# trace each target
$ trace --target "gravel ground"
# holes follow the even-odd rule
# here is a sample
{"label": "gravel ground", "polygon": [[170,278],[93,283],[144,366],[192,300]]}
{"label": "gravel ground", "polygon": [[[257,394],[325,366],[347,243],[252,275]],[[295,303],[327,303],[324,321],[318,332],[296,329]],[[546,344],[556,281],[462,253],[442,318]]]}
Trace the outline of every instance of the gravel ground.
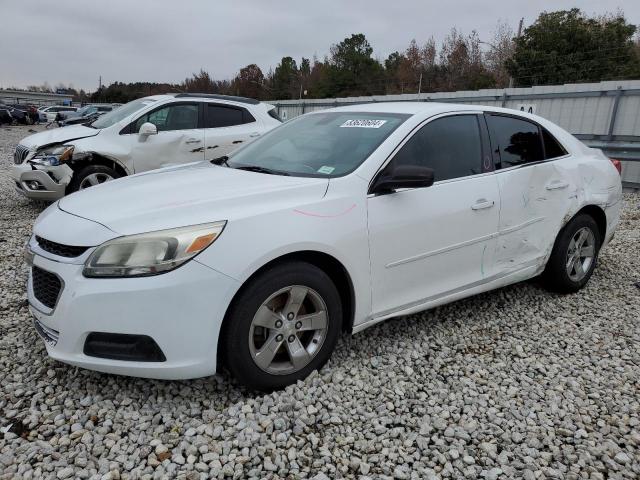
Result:
{"label": "gravel ground", "polygon": [[27,127],[0,128],[0,429],[0,478],[268,478],[418,478],[631,479],[640,477],[640,289],[633,284],[640,280],[640,196],[626,194],[624,219],[612,244],[602,253],[600,263],[587,289],[569,297],[549,294],[531,281],[416,315],[390,321],[352,337],[344,336],[327,366],[302,383],[268,395],[239,390],[226,375],[181,382],[154,381],[113,376],[74,368],[49,360],[31,324],[25,297],[26,270],[20,252],[41,207],[15,195],[7,173],[15,143],[27,133]]}

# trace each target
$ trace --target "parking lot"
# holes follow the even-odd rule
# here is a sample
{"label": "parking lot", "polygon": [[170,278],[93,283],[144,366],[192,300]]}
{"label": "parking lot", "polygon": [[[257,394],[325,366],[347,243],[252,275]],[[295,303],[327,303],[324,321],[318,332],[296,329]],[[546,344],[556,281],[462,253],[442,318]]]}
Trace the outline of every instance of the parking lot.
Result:
{"label": "parking lot", "polygon": [[[226,374],[190,381],[153,381],[96,373],[48,360],[43,344],[32,326],[25,293],[27,269],[22,260],[22,248],[43,205],[27,201],[14,192],[9,172],[15,145],[35,127],[0,127],[0,436],[0,478],[297,478],[481,478],[570,479],[639,478],[640,469],[640,194],[625,194],[623,220],[612,243],[601,253],[598,268],[587,287],[575,295],[561,296],[546,292],[534,282],[523,283],[450,304],[428,312],[391,320],[353,337],[344,334],[328,365],[302,383],[271,394],[258,394],[237,388]],[[176,326],[189,319],[176,317]]]}

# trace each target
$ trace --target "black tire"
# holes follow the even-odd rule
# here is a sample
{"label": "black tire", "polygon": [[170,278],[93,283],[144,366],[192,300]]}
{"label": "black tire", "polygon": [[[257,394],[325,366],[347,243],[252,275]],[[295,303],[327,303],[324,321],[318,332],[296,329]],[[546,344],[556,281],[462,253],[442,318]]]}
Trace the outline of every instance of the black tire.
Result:
{"label": "black tire", "polygon": [[[261,273],[244,286],[233,302],[226,315],[219,342],[221,350],[220,360],[238,382],[252,389],[268,391],[282,388],[305,378],[314,370],[319,369],[327,362],[334,348],[342,328],[342,307],[339,293],[329,276],[319,268],[306,262],[291,262],[274,266]],[[291,286],[303,286],[311,289],[323,299],[327,312],[327,326],[321,346],[307,365],[291,374],[274,374],[261,369],[253,359],[250,346],[250,333],[254,316],[263,303],[277,292]],[[286,339],[278,350],[282,354],[286,354]]]}
{"label": "black tire", "polygon": [[[599,251],[602,243],[601,234],[595,220],[589,214],[579,214],[571,220],[559,233],[557,237],[551,254],[544,271],[541,277],[543,285],[549,290],[559,293],[573,293],[583,288],[589,280],[596,266]],[[595,241],[593,261],[589,265],[588,269],[584,270],[584,276],[579,279],[572,279],[567,271],[567,267],[570,244],[572,239],[578,232],[585,228],[592,232]]]}
{"label": "black tire", "polygon": [[100,176],[107,175],[112,179],[116,179],[120,177],[120,174],[111,168],[103,165],[88,165],[74,173],[70,182],[67,188],[67,193],[71,193],[79,190],[83,181],[92,175],[96,174]]}

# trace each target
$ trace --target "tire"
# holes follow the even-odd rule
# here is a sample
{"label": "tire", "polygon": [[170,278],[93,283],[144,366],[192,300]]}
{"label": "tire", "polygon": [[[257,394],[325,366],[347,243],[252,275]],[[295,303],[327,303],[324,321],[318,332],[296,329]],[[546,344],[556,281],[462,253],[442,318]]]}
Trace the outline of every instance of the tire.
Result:
{"label": "tire", "polygon": [[[71,193],[101,183],[119,178],[120,176],[116,171],[109,167],[102,165],[88,165],[73,174],[71,181],[67,188],[67,193]],[[93,183],[93,179],[97,181],[97,183]]]}
{"label": "tire", "polygon": [[[559,293],[574,293],[584,287],[589,280],[595,268],[600,247],[602,243],[601,235],[597,224],[591,215],[581,214],[572,219],[558,234],[551,254],[541,278],[544,286],[549,290]],[[589,246],[592,247],[591,261],[586,262],[587,256],[583,259],[581,255],[576,258],[577,251],[575,247],[582,237],[584,231],[587,236],[580,251],[586,254],[590,253]]]}
{"label": "tire", "polygon": [[[268,391],[282,388],[305,378],[314,370],[321,368],[330,357],[342,328],[342,307],[339,293],[329,276],[319,268],[306,262],[290,262],[269,268],[250,281],[237,296],[226,315],[219,343],[221,350],[220,360],[238,382],[252,389]],[[293,318],[286,316],[296,310],[300,298],[304,298]],[[296,352],[296,366],[293,361],[294,355],[290,352]],[[322,315],[323,309],[325,329],[321,330],[323,324]],[[294,307],[287,308],[292,298]]]}

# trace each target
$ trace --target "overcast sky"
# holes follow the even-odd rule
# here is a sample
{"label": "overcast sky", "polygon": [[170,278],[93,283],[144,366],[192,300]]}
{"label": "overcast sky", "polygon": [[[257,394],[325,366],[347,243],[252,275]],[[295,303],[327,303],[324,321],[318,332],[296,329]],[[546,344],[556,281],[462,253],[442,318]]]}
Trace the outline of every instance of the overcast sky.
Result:
{"label": "overcast sky", "polygon": [[536,1],[516,0],[413,0],[323,0],[314,2],[294,0],[104,0],[100,2],[81,0],[0,0],[0,16],[3,20],[0,44],[0,87],[65,83],[91,91],[96,89],[100,74],[104,85],[118,81],[179,82],[202,67],[217,79],[231,78],[245,65],[256,62],[265,73],[284,56],[321,58],[328,53],[330,45],[353,33],[364,33],[373,47],[375,56],[383,60],[391,52],[405,49],[412,37],[421,43],[431,36],[439,43],[453,26],[465,33],[477,30],[482,40],[490,41],[498,19],[509,22],[516,31],[519,19],[524,16],[525,26],[532,23],[541,11],[550,11],[578,6],[588,14],[622,10],[630,23],[640,25],[640,0],[540,0]]}

